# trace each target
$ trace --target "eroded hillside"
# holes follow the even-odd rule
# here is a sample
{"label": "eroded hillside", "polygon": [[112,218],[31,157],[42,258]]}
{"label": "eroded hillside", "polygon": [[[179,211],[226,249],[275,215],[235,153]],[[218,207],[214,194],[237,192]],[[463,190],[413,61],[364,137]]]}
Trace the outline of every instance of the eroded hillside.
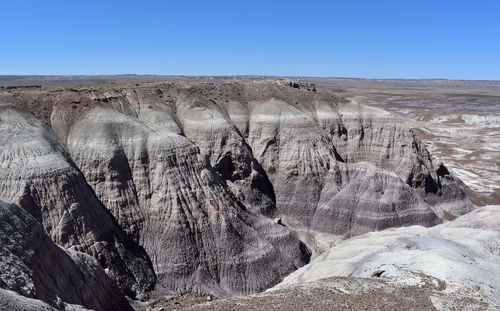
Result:
{"label": "eroded hillside", "polygon": [[[182,293],[209,294],[221,297],[260,292],[280,282],[284,277],[308,263],[310,259],[343,239],[388,228],[412,225],[433,226],[465,214],[474,208],[459,186],[459,182],[442,163],[436,162],[424,145],[399,117],[382,110],[347,101],[311,84],[282,80],[261,80],[248,82],[205,83],[163,82],[112,85],[72,90],[12,91],[1,93],[0,135],[0,196],[20,206],[42,225],[46,233],[60,246],[93,256],[127,296],[144,299],[154,285],[159,293]],[[39,298],[50,304],[57,300]]]}

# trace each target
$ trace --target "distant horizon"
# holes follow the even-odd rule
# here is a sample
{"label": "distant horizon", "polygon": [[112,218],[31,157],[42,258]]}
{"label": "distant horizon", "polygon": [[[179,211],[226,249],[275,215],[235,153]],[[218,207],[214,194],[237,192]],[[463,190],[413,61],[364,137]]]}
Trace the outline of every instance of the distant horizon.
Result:
{"label": "distant horizon", "polygon": [[332,76],[324,76],[302,75],[274,75],[252,74],[232,74],[208,75],[204,74],[200,75],[178,74],[135,74],[131,73],[117,74],[6,74],[0,73],[0,77],[108,77],[131,76],[145,77],[149,76],[154,77],[224,77],[240,77],[283,78],[311,78],[334,79],[348,79],[371,80],[434,80],[457,81],[468,81],[491,82],[500,82],[500,79],[464,79],[442,78],[438,77],[432,78],[398,78],[376,77],[364,77]]}

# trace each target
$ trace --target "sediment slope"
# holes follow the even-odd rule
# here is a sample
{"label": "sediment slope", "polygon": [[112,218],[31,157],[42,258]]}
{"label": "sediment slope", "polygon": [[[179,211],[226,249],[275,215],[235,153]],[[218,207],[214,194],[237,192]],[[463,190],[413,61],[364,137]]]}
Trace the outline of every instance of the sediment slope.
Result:
{"label": "sediment slope", "polygon": [[[70,91],[22,94],[22,106],[30,109],[38,118],[16,107],[0,106],[0,195],[18,204],[44,225],[45,230],[58,245],[93,255],[128,296],[140,298],[153,287],[156,273],[159,280],[157,289],[163,292],[212,294],[223,296],[258,292],[278,283],[287,275],[308,262],[311,254],[318,253],[343,239],[386,228],[413,225],[432,226],[455,218],[472,210],[472,206],[444,164],[437,163],[414,134],[398,117],[381,110],[348,102],[310,84],[278,80],[263,80],[250,82],[206,83],[160,82]],[[16,96],[2,94],[1,101],[16,103]],[[51,130],[36,119],[48,122],[50,116]],[[37,102],[43,103],[43,109],[37,110]]]}
{"label": "sediment slope", "polygon": [[[41,224],[24,210],[15,204],[0,199],[0,290],[0,310],[14,310],[18,307],[23,309],[40,310],[53,308],[60,309],[66,307],[71,310],[71,305],[80,305],[89,309],[100,310],[133,310],[112,279],[106,274],[97,261],[86,254],[71,250],[65,250],[56,245],[45,232]],[[23,296],[15,295],[10,291],[15,291]],[[37,299],[46,303],[46,305],[33,299]]]}
{"label": "sediment slope", "polygon": [[498,230],[498,220],[500,216],[500,206],[485,206],[445,224],[429,228],[418,226],[384,230],[355,237],[342,242],[316,258],[307,266],[294,272],[273,289],[283,289],[292,285],[318,281],[330,277],[347,277],[380,278],[393,281],[406,286],[410,284],[424,286],[427,278],[433,278],[441,282],[446,293],[451,294],[457,299],[461,297],[469,297],[482,302],[493,308],[500,306],[500,234]]}
{"label": "sediment slope", "polygon": [[[500,206],[485,206],[445,224],[430,228],[419,226],[389,229],[379,232],[370,233],[348,239],[312,260],[311,263],[288,276],[282,283],[262,293],[250,296],[207,302],[199,301],[178,310],[261,310],[263,305],[268,310],[327,310],[340,309],[357,310],[361,309],[380,310],[498,310],[500,299],[498,290],[500,286],[499,226]],[[155,307],[169,306],[159,303]]]}
{"label": "sediment slope", "polygon": [[44,226],[45,231],[55,243],[68,249],[86,253],[96,258],[127,295],[139,298],[154,287],[155,277],[151,263],[145,251],[124,233],[110,214],[96,197],[94,193],[57,138],[52,132],[31,114],[13,106],[3,105],[0,109],[0,196],[19,205]]}
{"label": "sediment slope", "polygon": [[111,105],[97,101],[86,100],[79,108],[67,110],[64,102],[57,106],[52,116],[52,124],[55,131],[66,143],[70,153],[101,201],[108,207],[123,228],[146,249],[166,291],[212,293],[222,296],[260,291],[278,282],[285,276],[308,261],[309,253],[296,236],[286,228],[261,215],[246,208],[229,189],[227,184],[201,153],[198,147],[183,135],[169,107],[151,101],[143,94],[132,91],[122,97],[116,96]]}
{"label": "sediment slope", "polygon": [[[168,137],[170,146],[182,145],[183,139],[195,146],[227,187],[240,202],[253,211],[273,217],[280,217],[284,224],[309,236],[325,235],[347,237],[390,227],[415,224],[430,226],[455,217],[471,210],[471,205],[445,166],[434,161],[423,145],[399,118],[382,110],[340,100],[328,92],[317,91],[306,84],[295,84],[277,80],[245,83],[205,84],[161,84],[154,88],[83,92],[64,96],[52,113],[52,126],[59,137],[66,142],[70,153],[100,198],[127,230],[136,224],[124,224],[119,220],[139,206],[148,206],[148,199],[139,199],[146,191],[136,189],[138,195],[121,193],[132,190],[108,191],[104,189],[106,170],[88,166],[108,167],[112,152],[103,152],[105,160],[94,159],[92,144],[104,145],[104,137],[118,141],[116,163],[121,163],[120,157],[134,158],[130,172],[119,172],[127,179],[150,181],[147,175],[148,157],[142,151],[146,135],[143,130],[120,129],[120,134],[114,134],[115,123],[124,124],[133,122],[132,128],[145,127],[156,132],[157,137]],[[122,205],[130,205],[118,213],[115,206]],[[87,131],[99,126],[101,131]],[[323,243],[310,241],[310,245]],[[122,147],[124,140],[128,146]]]}

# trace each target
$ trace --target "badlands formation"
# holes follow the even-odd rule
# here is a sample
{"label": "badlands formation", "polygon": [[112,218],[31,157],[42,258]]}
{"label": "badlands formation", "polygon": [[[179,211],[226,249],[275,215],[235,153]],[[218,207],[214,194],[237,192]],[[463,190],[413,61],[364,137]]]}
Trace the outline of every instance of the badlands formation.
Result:
{"label": "badlands formation", "polygon": [[[498,206],[475,209],[461,188],[462,182],[441,162],[435,159],[401,117],[376,108],[349,101],[307,83],[273,79],[269,80],[198,83],[180,81],[118,84],[74,89],[7,91],[0,93],[0,310],[73,309],[117,310],[180,307],[183,297],[209,295],[218,300],[185,307],[197,309],[258,309],[261,302],[287,309],[295,303],[310,303],[297,307],[317,309],[311,295],[319,291],[324,297],[324,307],[372,308],[394,308],[446,309],[466,305],[477,309],[494,308],[500,304],[499,277]],[[394,304],[383,304],[393,297]]]}
{"label": "badlands formation", "polygon": [[384,109],[404,118],[409,127],[425,142],[428,149],[433,155],[446,163],[447,168],[465,184],[464,189],[473,203],[479,206],[500,204],[500,154],[500,81],[417,80],[384,80],[311,78],[322,87],[338,91],[343,96],[351,101]]}

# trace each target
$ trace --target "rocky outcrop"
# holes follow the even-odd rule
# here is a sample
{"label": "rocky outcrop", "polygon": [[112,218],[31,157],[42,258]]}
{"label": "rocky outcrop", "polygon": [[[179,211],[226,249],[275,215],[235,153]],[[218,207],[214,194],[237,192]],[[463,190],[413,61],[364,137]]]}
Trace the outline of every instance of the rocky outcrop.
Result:
{"label": "rocky outcrop", "polygon": [[39,300],[34,299],[25,297],[20,295],[13,291],[5,290],[0,288],[0,310],[23,311],[53,311],[58,310]]}
{"label": "rocky outcrop", "polygon": [[69,110],[65,98],[56,106],[52,118],[52,125],[55,131],[65,142],[72,157],[101,201],[113,214],[121,226],[146,249],[165,290],[175,292],[213,293],[220,296],[256,292],[275,284],[284,276],[307,262],[309,254],[298,238],[286,228],[247,208],[231,191],[223,176],[210,163],[197,146],[185,136],[174,114],[174,107],[161,103],[158,99],[137,91],[125,91],[121,93],[111,93],[93,100],[82,101],[78,108]]}
{"label": "rocky outcrop", "polygon": [[[203,91],[189,89],[180,91],[175,101],[177,116],[185,136],[195,143],[202,153],[209,161],[211,165],[225,181],[233,192],[248,208],[265,215],[271,215],[274,211],[276,200],[274,190],[264,170],[253,156],[251,147],[246,142],[243,135],[248,134],[248,114],[244,105],[239,101],[234,100],[225,102],[221,109],[214,109],[215,101],[206,96]],[[237,94],[241,91],[236,87],[227,86],[224,91],[230,94]]]}
{"label": "rocky outcrop", "polygon": [[[57,246],[45,232],[41,224],[24,210],[16,205],[0,199],[0,289],[0,309],[5,310],[28,309],[35,310],[52,309],[73,309],[72,305],[81,306],[95,310],[133,310],[115,283],[104,271],[96,260],[86,254],[71,250],[67,251]],[[16,292],[22,296],[16,295],[12,291]]]}
{"label": "rocky outcrop", "polygon": [[[397,310],[433,310],[446,311],[459,310],[494,311],[499,309],[484,297],[479,290],[472,288],[464,288],[451,290],[445,287],[440,280],[429,276],[415,275],[422,282],[406,283],[399,282],[397,279],[377,278],[339,277],[331,277],[311,282],[302,282],[277,289],[273,289],[254,295],[194,304],[186,308],[191,311],[217,310],[226,311],[236,310],[259,311],[265,306],[265,310],[274,311],[299,310],[308,311],[353,310],[372,310],[376,311]],[[165,309],[173,305],[165,305]]]}
{"label": "rocky outcrop", "polygon": [[[310,246],[324,246],[320,236],[329,236],[332,240],[390,227],[417,224],[431,226],[471,210],[471,205],[457,184],[456,179],[441,165],[435,162],[422,144],[402,121],[393,115],[381,110],[340,100],[330,93],[307,87],[295,86],[286,81],[258,81],[249,83],[204,84],[162,84],[155,88],[132,89],[101,92],[95,91],[78,95],[86,100],[75,106],[69,98],[60,101],[52,116],[52,125],[59,137],[66,141],[70,152],[100,198],[129,233],[137,239],[138,224],[131,221],[127,214],[140,210],[139,206],[149,206],[148,191],[134,189],[132,179],[148,183],[148,152],[143,152],[148,131],[154,130],[157,136],[169,137],[168,145],[178,145],[185,138],[195,145],[233,195],[247,208],[270,217],[281,217],[284,224],[300,232]],[[116,154],[114,159],[116,167],[128,167],[120,163],[130,163],[130,172],[117,172],[128,180],[116,191],[110,191],[106,181],[108,173],[105,169],[111,161],[111,154]],[[120,142],[102,157],[100,169],[92,169],[96,158],[86,147],[100,140],[100,147],[112,140]],[[108,128],[118,128],[114,123],[126,124],[133,119],[135,125],[106,133]],[[100,132],[90,137],[87,131],[88,127],[100,127]],[[147,131],[136,129],[149,126]],[[92,123],[80,120],[93,119]],[[107,120],[102,116],[112,114]],[[130,206],[124,211],[123,204]]]}
{"label": "rocky outcrop", "polygon": [[76,166],[52,132],[31,114],[14,107],[0,105],[0,196],[18,204],[42,224],[45,231],[57,244],[68,249],[89,254],[96,258],[127,295],[140,298],[155,285],[155,276],[149,259],[145,251],[124,233],[110,214],[99,201]]}
{"label": "rocky outcrop", "polygon": [[[331,242],[385,228],[412,225],[432,226],[459,216],[471,210],[472,206],[444,165],[437,163],[411,131],[395,116],[381,110],[348,102],[310,84],[281,80],[264,80],[249,82],[215,83],[152,83],[137,86],[54,92],[35,97],[40,102],[52,101],[50,123],[58,140],[33,117],[13,108],[4,108],[0,115],[5,116],[4,137],[15,136],[16,140],[5,140],[0,159],[2,163],[0,194],[18,203],[44,224],[45,229],[58,244],[94,255],[126,291],[143,292],[150,288],[153,280],[146,256],[134,242],[144,247],[160,280],[159,288],[169,292],[181,293],[190,292],[215,294],[219,296],[257,292],[277,283],[286,275],[308,262],[310,253],[329,248]],[[23,108],[35,106],[27,97],[23,97]],[[39,115],[46,118],[47,110]]]}
{"label": "rocky outcrop", "polygon": [[281,217],[285,223],[299,229],[345,236],[351,236],[388,227],[412,224],[433,225],[440,222],[445,214],[460,215],[470,210],[471,206],[452,176],[448,172],[438,176],[438,167],[423,146],[400,119],[384,111],[347,102],[339,102],[328,93],[291,90],[285,92],[282,88],[267,84],[262,86],[249,86],[247,103],[250,128],[247,140],[252,147],[254,155],[271,179],[276,194],[277,208],[276,215]]}
{"label": "rocky outcrop", "polygon": [[[398,283],[402,286],[413,284],[419,287],[426,286],[426,282],[441,283],[441,287],[456,298],[468,297],[487,304],[477,309],[496,309],[500,304],[500,295],[498,290],[500,286],[500,265],[499,248],[500,234],[497,227],[491,228],[492,218],[498,220],[500,216],[500,206],[486,206],[453,221],[430,228],[415,226],[393,229],[370,233],[346,240],[311,261],[307,267],[298,270],[286,278],[274,289],[282,289],[293,285],[316,281],[332,277],[340,277],[344,276],[368,278],[377,278]],[[436,303],[437,297],[430,296],[431,300]],[[434,282],[425,278],[434,278]],[[459,304],[454,308],[463,308]]]}
{"label": "rocky outcrop", "polygon": [[388,112],[375,108],[358,104],[354,102],[339,106],[339,111],[342,117],[343,123],[347,130],[345,139],[336,139],[335,143],[346,162],[356,163],[361,162],[369,162],[380,168],[394,173],[419,193],[424,200],[440,218],[446,218],[455,217],[471,210],[470,203],[463,192],[457,185],[457,179],[453,177],[443,163],[436,163],[422,141],[418,140],[413,132],[406,125],[403,120]]}

